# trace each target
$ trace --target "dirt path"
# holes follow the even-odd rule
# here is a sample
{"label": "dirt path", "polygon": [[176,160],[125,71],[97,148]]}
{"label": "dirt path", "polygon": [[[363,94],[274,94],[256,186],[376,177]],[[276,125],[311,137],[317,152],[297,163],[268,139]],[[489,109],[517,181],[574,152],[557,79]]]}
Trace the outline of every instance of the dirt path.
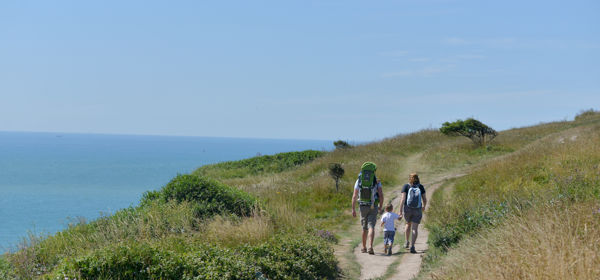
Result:
{"label": "dirt path", "polygon": [[[357,263],[359,263],[361,267],[360,279],[370,279],[383,276],[386,272],[389,266],[398,261],[399,258],[406,253],[406,250],[401,249],[401,246],[398,246],[401,242],[396,243],[392,250],[393,254],[390,256],[384,254],[384,244],[382,243],[376,244],[375,241],[373,247],[376,255],[371,255],[361,252],[362,247],[362,243],[359,243],[354,249],[354,253]],[[396,187],[392,192],[386,192],[387,196],[397,197],[393,200],[392,205],[399,205],[400,197],[400,188]],[[374,240],[383,235],[383,231],[379,226],[379,219],[375,231],[375,235]],[[401,241],[400,230],[396,234],[395,239]],[[399,230],[403,225],[396,223],[396,226]],[[360,225],[357,232],[360,234]],[[379,214],[378,219],[381,218]]]}
{"label": "dirt path", "polygon": [[[404,222],[396,223],[397,230],[393,250],[393,254],[390,256],[384,255],[384,245],[377,240],[383,233],[382,229],[378,226],[375,231],[375,242],[373,247],[376,255],[371,255],[361,252],[362,245],[360,236],[361,230],[360,222],[358,220],[353,227],[348,231],[354,236],[346,238],[342,244],[336,248],[336,254],[340,260],[341,266],[347,270],[350,265],[354,273],[346,276],[350,278],[370,279],[384,277],[388,279],[410,279],[417,275],[420,269],[423,254],[427,251],[427,243],[428,233],[423,226],[419,226],[419,234],[415,246],[418,254],[411,254],[401,246],[404,239]],[[432,194],[448,179],[461,176],[463,174],[453,173],[445,174],[424,174],[420,177],[427,180],[425,183],[428,201],[431,201]],[[419,163],[420,154],[416,154],[406,159],[402,172],[408,174],[414,171],[420,172],[423,167]],[[396,208],[400,205],[401,191],[401,185],[386,189],[384,186],[384,192],[386,200],[393,198],[392,203]],[[358,267],[359,265],[360,273],[358,276]],[[355,246],[354,248],[348,247]]]}
{"label": "dirt path", "polygon": [[[411,279],[419,273],[424,253],[428,250],[428,246],[427,242],[428,238],[428,232],[422,224],[423,224],[426,218],[425,214],[422,223],[419,227],[419,233],[415,244],[416,254],[403,254],[400,264],[396,267],[394,272],[389,279]],[[441,177],[437,180],[426,189],[426,195],[429,202],[430,202],[434,192],[448,179],[462,176],[462,174],[452,174]],[[402,228],[404,228],[405,224],[403,221]],[[428,203],[425,207],[429,208],[429,203]]]}

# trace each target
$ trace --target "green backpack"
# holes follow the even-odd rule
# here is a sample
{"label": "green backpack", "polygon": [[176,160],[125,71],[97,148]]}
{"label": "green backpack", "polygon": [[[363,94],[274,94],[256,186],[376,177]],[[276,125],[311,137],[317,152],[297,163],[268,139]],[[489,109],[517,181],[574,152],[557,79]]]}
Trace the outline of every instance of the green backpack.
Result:
{"label": "green backpack", "polygon": [[376,168],[376,164],[372,162],[366,162],[361,166],[361,171],[358,178],[359,186],[359,201],[360,205],[369,205],[373,208],[373,205],[378,203],[378,198],[376,198],[377,189],[377,184],[375,174]]}

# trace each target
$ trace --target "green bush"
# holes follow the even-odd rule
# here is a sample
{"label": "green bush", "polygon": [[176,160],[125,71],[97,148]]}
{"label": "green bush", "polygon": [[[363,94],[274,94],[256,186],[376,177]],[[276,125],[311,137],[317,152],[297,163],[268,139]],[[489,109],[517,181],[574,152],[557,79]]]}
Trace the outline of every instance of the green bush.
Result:
{"label": "green bush", "polygon": [[268,242],[256,247],[246,247],[246,253],[250,259],[256,259],[255,263],[260,269],[260,271],[270,279],[283,279],[287,278],[302,279],[318,279],[322,278],[333,279],[337,276],[337,262],[333,253],[333,249],[326,240],[311,234],[293,236],[287,235],[281,236],[277,236]]}
{"label": "green bush", "polygon": [[336,140],[338,141],[334,141],[333,143],[337,150],[338,149],[343,149],[352,148],[352,147],[348,142],[341,140]]}
{"label": "green bush", "polygon": [[236,161],[231,161],[200,167],[193,173],[198,175],[209,176],[213,178],[240,178],[252,175],[257,175],[265,173],[277,173],[285,171],[306,163],[324,155],[326,152],[311,150],[305,150],[307,151],[282,153],[271,155],[259,156],[247,159]]}
{"label": "green bush", "polygon": [[194,279],[253,279],[257,272],[256,267],[247,264],[243,256],[229,250],[206,245],[201,246],[190,252],[178,252],[162,246],[157,246],[146,244],[131,243],[133,244],[121,244],[104,248],[78,259],[65,262],[54,274],[53,278],[63,280],[66,276],[70,279]]}
{"label": "green bush", "polygon": [[257,246],[243,246],[236,249],[230,249],[204,244],[191,244],[177,245],[177,240],[171,240],[172,244],[128,243],[113,245],[97,250],[81,258],[67,260],[47,279],[193,279],[256,279],[262,276],[272,279],[333,279],[337,276],[336,262],[333,252],[327,241],[313,235],[287,235],[277,236],[265,243]]}
{"label": "green bush", "polygon": [[249,216],[256,204],[256,199],[249,194],[216,181],[208,178],[194,175],[178,175],[159,191],[146,192],[141,201],[141,205],[147,205],[152,201],[156,200],[164,202],[173,201],[181,202],[186,201],[195,203],[194,209],[196,217],[206,217],[218,214],[234,214],[240,216]]}
{"label": "green bush", "polygon": [[0,256],[0,279],[15,279],[16,277],[16,275],[14,273],[14,269],[9,262],[5,260],[3,256]]}

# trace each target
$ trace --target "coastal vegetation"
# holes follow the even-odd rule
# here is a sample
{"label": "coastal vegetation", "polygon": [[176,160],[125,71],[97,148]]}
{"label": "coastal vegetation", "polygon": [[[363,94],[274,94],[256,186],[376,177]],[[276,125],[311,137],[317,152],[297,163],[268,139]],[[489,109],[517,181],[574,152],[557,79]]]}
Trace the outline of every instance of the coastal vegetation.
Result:
{"label": "coastal vegetation", "polygon": [[[339,264],[332,250],[339,236],[348,236],[345,232],[355,221],[349,213],[353,184],[363,161],[372,161],[378,164],[377,176],[387,188],[403,183],[410,171],[418,171],[425,180],[431,174],[461,173],[466,175],[448,181],[435,192],[427,215],[426,226],[430,231],[429,249],[420,278],[451,279],[561,278],[571,275],[578,279],[590,279],[600,274],[600,142],[600,113],[591,110],[580,113],[573,121],[562,121],[503,131],[491,142],[476,148],[467,138],[448,137],[438,130],[429,129],[329,152],[315,151],[292,152],[203,166],[190,174],[179,175],[161,189],[145,193],[139,204],[93,221],[76,220],[65,230],[50,236],[30,236],[19,249],[0,258],[0,279],[193,279],[212,278],[235,279],[303,279],[353,277],[347,265]],[[332,187],[330,168],[332,161],[344,167],[345,175],[339,177],[339,191]],[[407,161],[413,162],[408,171]]]}
{"label": "coastal vegetation", "polygon": [[306,150],[307,151],[279,153],[274,155],[267,155],[254,157],[237,161],[229,161],[210,165],[206,165],[197,169],[194,174],[206,176],[214,178],[240,178],[255,175],[271,173],[280,173],[311,161],[326,154],[322,151]]}

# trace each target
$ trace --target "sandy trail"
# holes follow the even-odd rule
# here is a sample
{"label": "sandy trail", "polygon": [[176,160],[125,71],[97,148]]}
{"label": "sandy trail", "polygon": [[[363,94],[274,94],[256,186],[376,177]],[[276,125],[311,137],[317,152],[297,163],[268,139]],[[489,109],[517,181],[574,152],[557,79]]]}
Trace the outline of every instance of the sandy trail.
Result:
{"label": "sandy trail", "polygon": [[[415,246],[417,253],[415,254],[403,254],[400,264],[396,267],[395,271],[389,279],[399,280],[402,279],[411,279],[419,274],[423,256],[428,248],[427,242],[429,233],[423,225],[427,216],[424,214],[422,222],[419,226],[419,230]],[[445,176],[437,180],[426,189],[426,195],[429,202],[431,201],[432,195],[447,179],[463,176],[460,174],[453,174],[451,175]],[[402,227],[403,229],[406,223],[402,222]],[[426,206],[429,210],[429,203]]]}
{"label": "sandy trail", "polygon": [[[423,254],[427,251],[428,245],[427,246],[428,233],[422,224],[419,227],[419,234],[415,246],[418,254],[411,254],[404,248],[402,243],[404,232],[405,222],[396,222],[397,231],[392,256],[384,255],[384,247],[383,243],[377,244],[377,237],[384,234],[378,223],[375,232],[375,240],[374,247],[375,255],[371,255],[361,252],[362,246],[361,242],[353,250],[355,261],[360,267],[360,279],[372,279],[384,276],[391,269],[393,273],[388,273],[388,279],[410,279],[416,276],[419,272],[421,265]],[[432,194],[448,179],[461,176],[464,174],[454,173],[449,173],[445,174],[429,174],[420,177],[427,180],[425,184],[428,201],[431,201]],[[393,198],[394,210],[396,213],[400,204],[401,192],[401,186],[396,186],[386,190],[384,186],[385,199]],[[407,158],[402,171],[408,175],[411,171],[418,171],[421,167],[418,162],[420,153]],[[358,220],[355,225],[350,229],[360,241],[360,236],[362,229]],[[425,214],[422,223],[426,218]],[[337,249],[344,250],[341,247]]]}
{"label": "sandy trail", "polygon": [[[361,242],[354,250],[356,260],[361,266],[361,272],[360,279],[370,279],[380,277],[385,274],[389,266],[393,264],[397,259],[407,252],[396,241],[392,250],[392,255],[390,256],[384,254],[384,243],[374,244],[375,255],[371,255],[361,252],[362,246]],[[386,195],[396,196],[391,205],[399,205],[400,199],[400,192],[396,186],[394,191]],[[380,225],[380,221],[379,220],[381,215],[379,215],[377,226],[375,230],[375,235],[374,240],[377,240],[377,237],[383,235],[383,231]],[[396,222],[396,226],[398,230],[396,233],[395,240],[402,238],[399,234],[403,234],[401,227],[403,228],[403,224]],[[358,232],[360,235],[360,226]]]}

